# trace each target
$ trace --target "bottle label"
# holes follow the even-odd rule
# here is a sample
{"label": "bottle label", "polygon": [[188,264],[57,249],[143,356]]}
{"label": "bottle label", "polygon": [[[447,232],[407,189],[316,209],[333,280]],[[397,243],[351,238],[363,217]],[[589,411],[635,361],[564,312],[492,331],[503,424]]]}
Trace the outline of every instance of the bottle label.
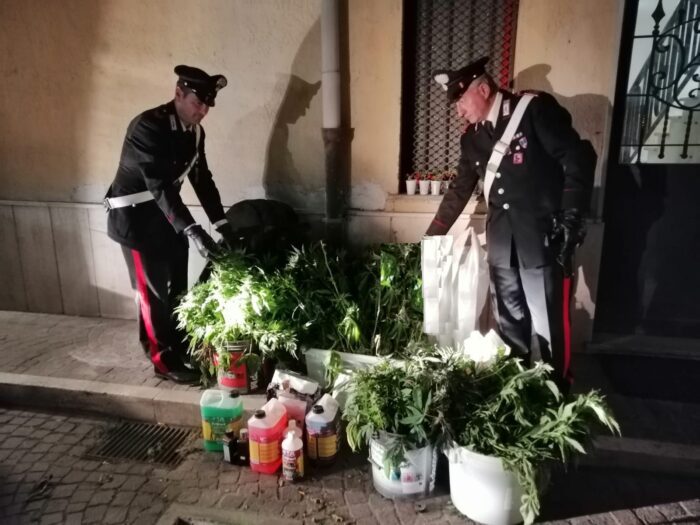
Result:
{"label": "bottle label", "polygon": [[244,420],[243,422],[243,417],[239,417],[233,420],[228,423],[227,427],[227,431],[233,432],[236,437],[240,437],[240,431],[243,426]]}
{"label": "bottle label", "polygon": [[330,426],[319,430],[321,431],[309,429],[307,442],[309,458],[315,460],[330,460],[334,459],[338,451],[339,444],[338,439],[338,434],[334,426]]}
{"label": "bottle label", "polygon": [[[226,432],[233,429],[229,428],[231,424],[238,420],[231,421],[230,418],[222,417],[209,417],[203,418],[202,422],[203,436],[204,440],[221,442]],[[243,418],[239,418],[240,421]]]}
{"label": "bottle label", "polygon": [[304,477],[304,462],[303,451],[302,449],[296,450],[282,450],[282,471],[284,479],[288,481],[295,481]]}
{"label": "bottle label", "polygon": [[270,442],[256,441],[251,439],[249,442],[250,444],[250,460],[251,464],[263,464],[274,463],[280,459],[280,445],[279,441],[274,440]]}

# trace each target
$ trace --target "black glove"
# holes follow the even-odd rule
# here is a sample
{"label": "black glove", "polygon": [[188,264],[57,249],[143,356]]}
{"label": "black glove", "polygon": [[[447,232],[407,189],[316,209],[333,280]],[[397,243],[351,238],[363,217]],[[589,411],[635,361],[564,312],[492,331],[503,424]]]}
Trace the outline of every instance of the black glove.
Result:
{"label": "black glove", "polygon": [[572,264],[572,259],[575,248],[583,243],[586,234],[585,225],[580,212],[576,209],[567,209],[552,215],[552,228],[550,238],[553,245],[558,248],[557,255],[557,262],[563,266],[567,275],[571,275],[573,271]]}
{"label": "black glove", "polygon": [[193,241],[200,255],[205,258],[210,260],[220,255],[221,249],[211,237],[199,224],[193,224],[185,230],[185,232],[189,238]]}
{"label": "black glove", "polygon": [[217,232],[222,236],[224,244],[230,249],[234,249],[237,245],[239,240],[235,235],[231,226],[230,223],[226,222],[216,228]]}

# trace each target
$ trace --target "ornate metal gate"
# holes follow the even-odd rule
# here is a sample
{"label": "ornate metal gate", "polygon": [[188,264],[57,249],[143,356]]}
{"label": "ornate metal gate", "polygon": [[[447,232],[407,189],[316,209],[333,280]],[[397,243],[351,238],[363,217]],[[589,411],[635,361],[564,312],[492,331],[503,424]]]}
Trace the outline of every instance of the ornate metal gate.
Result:
{"label": "ornate metal gate", "polygon": [[464,124],[455,116],[454,108],[447,106],[444,93],[431,77],[435,69],[456,69],[482,56],[490,56],[488,70],[499,84],[506,87],[511,80],[517,16],[518,0],[412,0],[404,2],[404,68],[402,142],[402,173],[455,170],[459,157],[459,138]]}
{"label": "ornate metal gate", "polygon": [[638,12],[633,47],[630,80],[626,98],[626,109],[620,155],[620,163],[697,163],[700,159],[700,129],[696,115],[700,108],[700,76],[697,71],[700,66],[700,2],[696,0],[665,1],[667,5],[675,3],[675,9],[670,17],[666,16],[663,0],[659,0],[651,14],[640,7]]}

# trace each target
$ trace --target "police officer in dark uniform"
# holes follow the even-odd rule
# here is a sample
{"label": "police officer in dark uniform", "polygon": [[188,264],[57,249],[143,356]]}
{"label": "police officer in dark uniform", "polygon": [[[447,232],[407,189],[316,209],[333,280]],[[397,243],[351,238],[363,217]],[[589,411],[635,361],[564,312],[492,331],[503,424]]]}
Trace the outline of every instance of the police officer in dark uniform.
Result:
{"label": "police officer in dark uniform", "polygon": [[[585,234],[583,216],[588,211],[597,157],[591,144],[581,138],[573,128],[570,114],[549,94],[539,92],[529,103],[497,170],[492,176],[493,183],[488,196],[486,235],[494,313],[501,336],[511,348],[513,354],[531,362],[540,359],[554,366],[554,379],[565,391],[570,384],[570,321],[568,309],[572,287],[572,258],[575,247],[582,242]],[[458,115],[469,123],[461,138],[461,154],[457,174],[426,233],[430,235],[445,235],[464,208],[478,180],[485,177],[492,150],[501,137],[522,96],[499,89],[484,68],[489,59],[485,57],[457,71],[437,71],[434,79],[445,89],[450,104],[455,103]]]}
{"label": "police officer in dark uniform", "polygon": [[178,76],[174,99],[168,103],[141,113],[129,124],[124,141],[118,170],[105,199],[105,205],[108,211],[108,235],[121,245],[129,269],[132,286],[138,293],[140,342],[153,363],[155,375],[181,383],[198,382],[198,374],[189,368],[183,334],[177,330],[173,312],[178,298],[187,288],[188,238],[194,242],[199,252],[208,259],[218,254],[219,247],[202,227],[196,222],[180,197],[180,188],[185,178],[189,179],[209,219],[226,240],[231,237],[231,229],[226,219],[219,194],[206,161],[204,132],[199,123],[215,104],[216,94],[228,83],[223,75],[211,76],[197,68],[181,65],[174,69]]}

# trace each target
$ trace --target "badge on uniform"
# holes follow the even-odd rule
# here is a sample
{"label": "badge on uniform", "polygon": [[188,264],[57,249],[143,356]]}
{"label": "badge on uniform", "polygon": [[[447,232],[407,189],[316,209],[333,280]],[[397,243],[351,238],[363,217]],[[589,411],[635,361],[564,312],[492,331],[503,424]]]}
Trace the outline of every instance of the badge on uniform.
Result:
{"label": "badge on uniform", "polygon": [[513,162],[513,164],[522,164],[524,159],[524,157],[523,152],[517,152],[515,153],[514,153],[512,158]]}
{"label": "badge on uniform", "polygon": [[524,149],[526,149],[528,144],[527,138],[526,137],[522,137],[519,141],[519,145]]}
{"label": "badge on uniform", "polygon": [[509,101],[508,99],[503,102],[502,111],[503,109],[503,116],[506,117],[510,115],[510,99]]}

